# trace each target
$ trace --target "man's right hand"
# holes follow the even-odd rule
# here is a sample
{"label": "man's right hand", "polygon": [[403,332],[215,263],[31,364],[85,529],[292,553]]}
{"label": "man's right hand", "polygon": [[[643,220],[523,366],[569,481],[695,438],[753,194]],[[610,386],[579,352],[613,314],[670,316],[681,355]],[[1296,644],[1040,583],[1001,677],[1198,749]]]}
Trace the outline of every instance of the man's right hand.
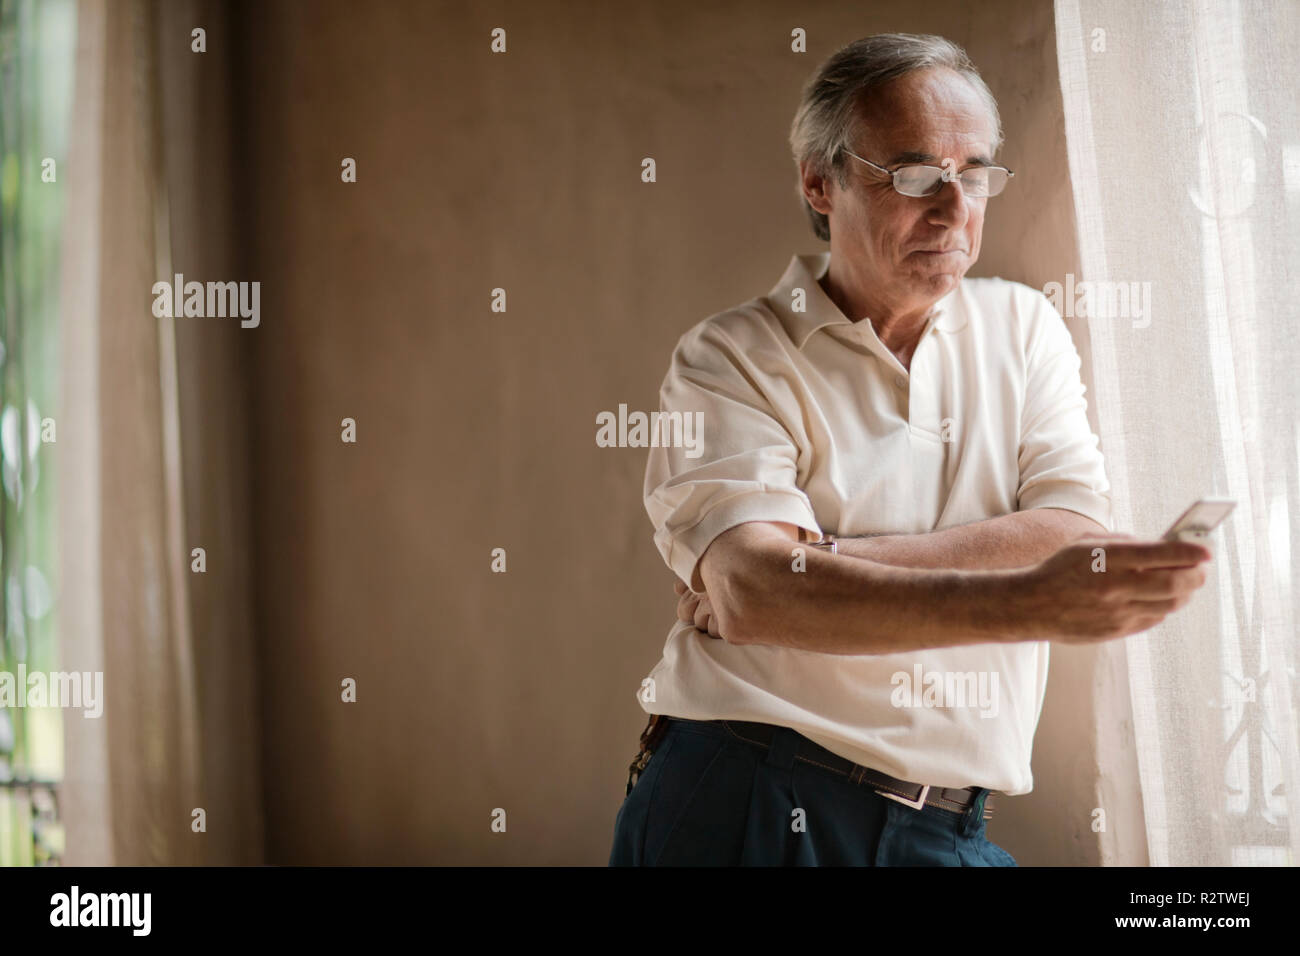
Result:
{"label": "man's right hand", "polygon": [[695,625],[696,629],[716,639],[720,639],[716,616],[713,612],[707,593],[697,593],[688,588],[681,580],[675,580],[675,590],[679,598],[677,610],[678,620]]}
{"label": "man's right hand", "polygon": [[1023,639],[1053,640],[1068,644],[1085,644],[1108,640],[1148,630],[1174,611],[1184,606],[1207,579],[1204,564],[1213,558],[1209,548],[1188,542],[1140,539],[1129,534],[1083,537],[1038,564],[1019,571],[1007,609],[1012,631]]}

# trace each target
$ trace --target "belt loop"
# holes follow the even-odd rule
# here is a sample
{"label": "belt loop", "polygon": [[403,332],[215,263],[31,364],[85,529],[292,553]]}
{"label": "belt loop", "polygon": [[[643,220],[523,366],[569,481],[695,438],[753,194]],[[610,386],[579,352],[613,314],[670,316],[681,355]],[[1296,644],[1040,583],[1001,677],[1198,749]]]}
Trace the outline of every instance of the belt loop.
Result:
{"label": "belt loop", "polygon": [[986,800],[991,791],[985,788],[976,788],[975,795],[963,813],[961,821],[961,835],[969,836],[977,832],[983,822],[983,813]]}
{"label": "belt loop", "polygon": [[786,772],[791,769],[799,748],[800,738],[796,733],[788,728],[782,727],[774,733],[770,745],[766,763]]}

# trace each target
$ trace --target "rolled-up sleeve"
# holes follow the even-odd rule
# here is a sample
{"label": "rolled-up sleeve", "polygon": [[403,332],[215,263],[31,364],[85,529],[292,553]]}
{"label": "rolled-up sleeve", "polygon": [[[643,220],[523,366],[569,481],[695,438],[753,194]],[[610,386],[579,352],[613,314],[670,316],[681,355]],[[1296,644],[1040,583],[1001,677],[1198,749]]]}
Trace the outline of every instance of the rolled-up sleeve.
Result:
{"label": "rolled-up sleeve", "polygon": [[660,392],[660,415],[692,416],[696,430],[691,448],[680,445],[650,447],[645,478],[644,503],[655,530],[654,542],[668,566],[697,592],[704,589],[698,574],[698,562],[712,541],[726,530],[749,521],[787,522],[821,535],[810,500],[797,484],[798,444],[791,430],[798,413],[764,390],[756,352],[721,329],[706,324],[687,333],[678,342]]}
{"label": "rolled-up sleeve", "polygon": [[1060,508],[1080,513],[1112,531],[1110,489],[1098,440],[1087,421],[1085,391],[1080,374],[1081,360],[1063,321],[1045,298],[1036,296],[1027,344],[1027,380],[1020,425],[1018,510],[1038,508]]}

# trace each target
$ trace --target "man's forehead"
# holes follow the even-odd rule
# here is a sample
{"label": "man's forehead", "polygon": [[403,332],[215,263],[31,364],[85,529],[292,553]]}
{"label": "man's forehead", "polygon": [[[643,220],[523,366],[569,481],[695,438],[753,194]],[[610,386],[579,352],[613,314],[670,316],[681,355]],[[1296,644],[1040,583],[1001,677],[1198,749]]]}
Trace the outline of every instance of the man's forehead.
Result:
{"label": "man's forehead", "polygon": [[884,159],[871,158],[889,165],[914,162],[937,163],[950,156],[965,164],[991,164],[995,123],[984,98],[966,78],[950,70],[921,70],[902,76],[878,90],[863,103],[860,115],[864,119],[863,144]]}

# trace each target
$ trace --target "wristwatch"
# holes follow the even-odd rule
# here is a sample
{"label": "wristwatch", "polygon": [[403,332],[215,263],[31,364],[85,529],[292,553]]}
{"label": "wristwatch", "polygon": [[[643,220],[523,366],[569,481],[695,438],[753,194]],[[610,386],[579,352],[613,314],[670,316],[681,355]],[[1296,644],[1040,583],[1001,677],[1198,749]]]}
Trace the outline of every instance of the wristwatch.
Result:
{"label": "wristwatch", "polygon": [[834,554],[838,554],[838,549],[836,537],[832,534],[823,532],[820,541],[816,542],[809,540],[810,536],[808,530],[799,526],[799,542],[829,553]]}

